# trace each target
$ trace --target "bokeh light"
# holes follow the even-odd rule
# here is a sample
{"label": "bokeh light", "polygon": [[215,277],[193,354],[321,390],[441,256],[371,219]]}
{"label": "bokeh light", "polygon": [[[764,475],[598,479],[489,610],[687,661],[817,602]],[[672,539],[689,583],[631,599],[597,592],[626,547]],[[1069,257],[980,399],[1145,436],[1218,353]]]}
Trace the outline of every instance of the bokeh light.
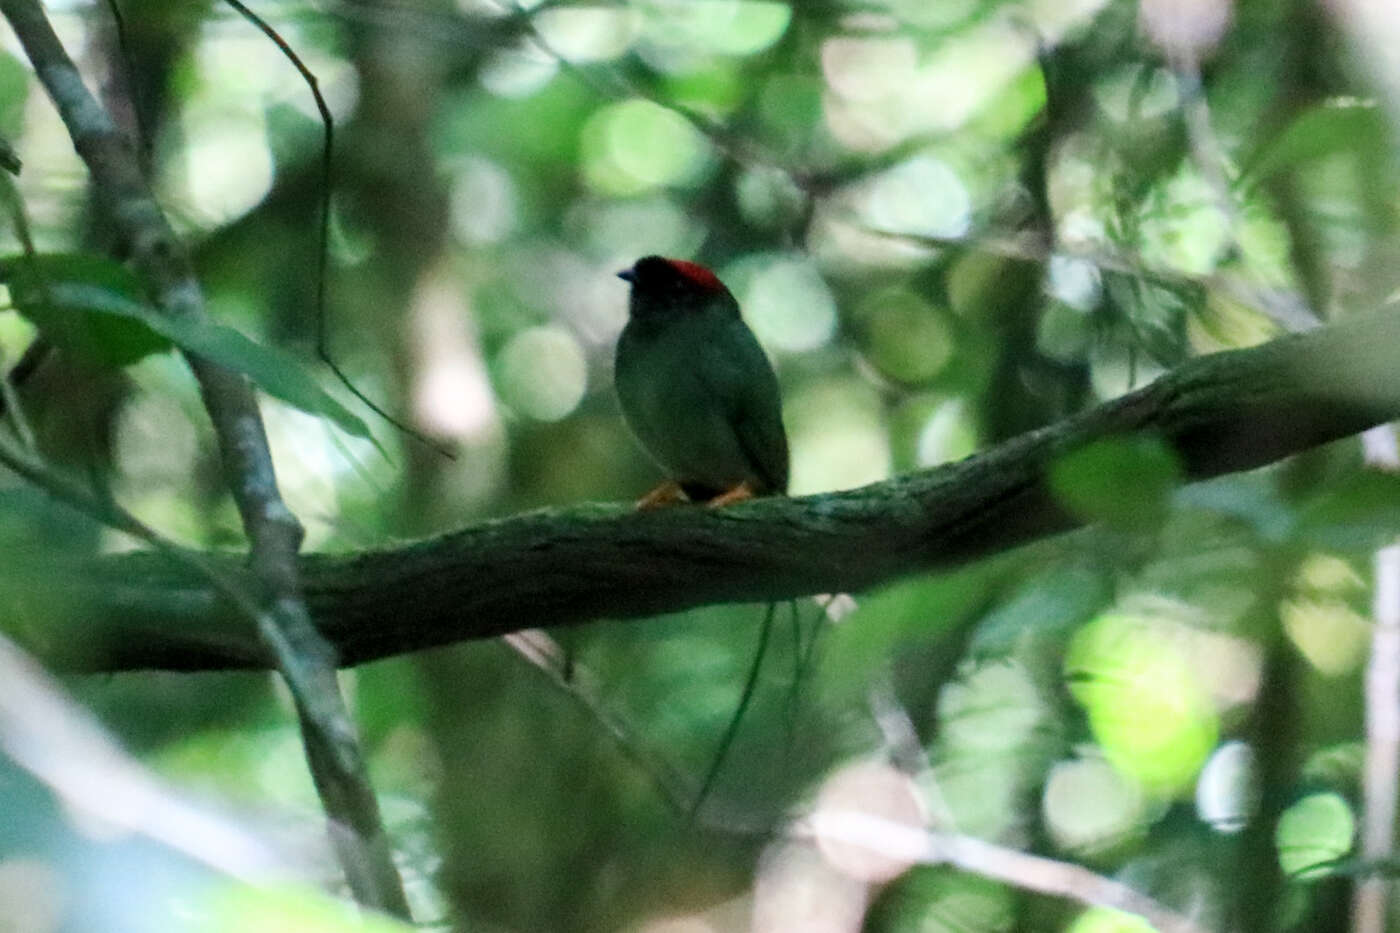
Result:
{"label": "bokeh light", "polygon": [[817,267],[810,259],[797,255],[752,255],[724,271],[724,278],[738,297],[748,323],[763,344],[786,352],[802,352],[822,346],[833,336],[838,318],[835,299]]}
{"label": "bokeh light", "polygon": [[183,162],[180,173],[184,198],[194,209],[202,224],[214,226],[236,219],[254,206],[266,195],[272,184],[272,162],[266,139],[265,126],[259,115],[242,114],[194,121],[187,130],[189,138],[183,150]]}
{"label": "bokeh light", "polygon": [[1145,615],[1111,611],[1096,618],[1075,635],[1064,660],[1071,693],[1085,708],[1091,727],[1108,760],[1153,793],[1171,796],[1190,784],[1215,744],[1219,726],[1216,714],[1198,678],[1196,667],[1164,629]]}
{"label": "bokeh light", "polygon": [[1334,676],[1354,671],[1365,658],[1370,641],[1372,625],[1370,619],[1360,613],[1350,602],[1366,592],[1366,584],[1356,570],[1339,557],[1323,553],[1312,553],[1303,560],[1295,577],[1293,591],[1279,605],[1279,615],[1287,636],[1308,661],[1321,673]]}
{"label": "bokeh light", "polygon": [[632,43],[638,27],[638,15],[627,7],[577,6],[557,6],[543,11],[533,19],[538,34],[547,48],[567,61],[576,63],[602,61],[615,58],[625,53]]}
{"label": "bokeh light", "polygon": [[453,231],[465,244],[476,245],[499,241],[511,233],[517,223],[518,213],[515,188],[508,172],[498,164],[485,158],[470,157],[463,160],[453,173],[450,192],[450,208]]}
{"label": "bokeh light", "polygon": [[947,365],[955,349],[952,331],[943,314],[922,298],[906,288],[893,286],[872,291],[860,301],[853,314],[864,333],[865,354],[882,373],[899,382],[917,384],[929,382]]}
{"label": "bokeh light", "polygon": [[708,163],[709,144],[685,119],[673,111],[646,100],[634,99],[602,108],[586,123],[581,139],[584,174],[590,185],[601,192],[614,195],[638,194],[652,188],[693,183]]}
{"label": "bokeh light", "polygon": [[1122,843],[1132,836],[1141,834],[1149,823],[1147,801],[1140,786],[1131,778],[1099,757],[1093,756],[1059,762],[1051,768],[1044,789],[1042,806],[1047,829],[1058,848],[1077,856],[1090,858]]}
{"label": "bokeh light", "polygon": [[1158,933],[1155,928],[1142,917],[1123,911],[1102,907],[1095,907],[1081,913],[1067,929],[1065,933]]}
{"label": "bokeh light", "polygon": [[662,70],[683,70],[685,66],[694,64],[704,55],[749,55],[769,47],[784,35],[793,13],[789,4],[767,0],[709,0],[703,3],[678,3],[665,0],[646,0],[639,5],[643,15],[643,38],[650,49],[642,49],[646,59]]}
{"label": "bokeh light", "polygon": [[507,344],[497,361],[498,381],[503,401],[515,411],[527,417],[542,421],[557,421],[572,412],[582,398],[587,382],[586,362],[578,341],[568,332],[556,327],[544,326],[523,330]]}
{"label": "bokeh light", "polygon": [[831,380],[808,385],[785,398],[784,412],[792,456],[791,494],[798,495],[855,487],[886,478],[892,469],[888,432],[878,400],[867,384],[852,380]]}
{"label": "bokeh light", "polygon": [[1256,809],[1259,797],[1258,775],[1253,748],[1242,741],[1229,741],[1215,750],[1200,773],[1196,789],[1196,808],[1200,819],[1219,832],[1232,833],[1243,830]]}
{"label": "bokeh light", "polygon": [[934,156],[920,156],[902,163],[878,176],[865,186],[864,214],[872,227],[882,231],[940,238],[956,238],[966,233],[971,223],[972,205],[968,190],[958,175],[942,160]]}
{"label": "bokeh light", "polygon": [[1355,819],[1350,806],[1342,796],[1334,792],[1320,792],[1305,796],[1289,807],[1280,818],[1275,831],[1280,868],[1291,877],[1306,877],[1309,870],[1342,857],[1351,850],[1355,831]]}

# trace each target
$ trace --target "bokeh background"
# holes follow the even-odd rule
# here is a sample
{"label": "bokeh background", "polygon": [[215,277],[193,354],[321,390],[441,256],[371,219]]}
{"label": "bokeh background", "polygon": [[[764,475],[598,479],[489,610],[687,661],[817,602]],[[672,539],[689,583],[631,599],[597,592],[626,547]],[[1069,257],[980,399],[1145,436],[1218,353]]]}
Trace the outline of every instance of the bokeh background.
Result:
{"label": "bokeh background", "polygon": [[[1191,356],[1251,344],[1394,301],[1400,276],[1390,39],[1400,15],[1379,4],[1301,0],[843,0],[790,4],[759,0],[258,2],[255,6],[314,70],[336,122],[324,323],[334,358],[360,389],[456,455],[452,460],[365,412],[316,360],[322,128],[310,92],[275,46],[224,5],[190,0],[118,0],[122,29],[106,3],[47,3],[62,39],[138,147],[171,219],[190,246],[216,320],[297,354],[304,368],[368,421],[381,448],[271,398],[264,407],[283,490],[317,551],[370,548],[536,507],[636,498],[660,477],[624,429],[611,389],[611,347],[625,319],[626,287],[614,273],[653,252],[707,263],[729,284],[781,377],[796,494],[848,488],[957,459],[1141,385]],[[708,767],[740,693],[764,607],[731,606],[556,632],[622,736],[501,642],[467,644],[362,666],[343,675],[418,918],[430,930],[1142,931],[1147,921],[959,868],[864,856],[803,837],[799,817],[821,801],[978,838],[1114,877],[1210,929],[1349,929],[1366,717],[1376,548],[1398,529],[1391,488],[1368,481],[1361,444],[1351,440],[1251,474],[1178,489],[1154,448],[1129,446],[1063,480],[1070,502],[1120,497],[1104,525],[865,595],[837,622],[808,602],[785,608],[744,724],[697,825],[688,826],[658,785],[657,762],[694,782]],[[242,885],[54,796],[9,758],[0,764],[0,930],[338,929],[348,924],[289,702],[271,674],[136,674],[63,678],[63,687],[165,786],[249,830],[296,864],[283,886]],[[66,352],[46,360],[18,395],[47,461],[92,480],[170,538],[198,547],[239,547],[242,538],[192,380],[176,354],[155,354],[121,371]],[[8,30],[0,31],[0,130],[26,165],[17,185],[40,251],[123,253],[91,201],[85,170]],[[41,559],[133,545],[10,479],[0,525],[7,549]],[[0,313],[0,348],[13,363],[36,335],[24,316]],[[7,611],[6,631],[22,633],[56,581],[44,581]],[[102,766],[72,750],[69,765],[101,787]],[[78,614],[46,631],[81,640]],[[1127,473],[1104,494],[1095,477]]]}

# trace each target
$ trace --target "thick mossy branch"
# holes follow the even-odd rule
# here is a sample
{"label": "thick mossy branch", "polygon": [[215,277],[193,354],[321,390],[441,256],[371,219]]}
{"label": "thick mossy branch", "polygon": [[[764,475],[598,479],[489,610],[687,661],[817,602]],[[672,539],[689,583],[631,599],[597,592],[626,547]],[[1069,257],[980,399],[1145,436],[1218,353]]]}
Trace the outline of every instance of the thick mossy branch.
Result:
{"label": "thick mossy branch", "polygon": [[[1250,469],[1400,416],[1400,312],[1385,311],[1250,349],[1212,355],[1188,362],[1145,388],[967,459],[847,492],[788,499],[766,499],[719,509],[681,507],[638,514],[628,506],[590,505],[528,513],[385,550],[343,555],[306,555],[302,563],[307,599],[316,623],[347,664],[533,627],[569,625],[603,617],[633,618],[722,602],[775,600],[822,592],[857,591],[911,572],[957,565],[1076,525],[1047,491],[1046,471],[1059,455],[1097,438],[1150,432],[1174,448],[1190,480]],[[137,553],[103,559],[87,579],[83,644],[41,648],[51,661],[80,669],[198,669],[261,665],[257,634],[196,575],[159,555]]]}

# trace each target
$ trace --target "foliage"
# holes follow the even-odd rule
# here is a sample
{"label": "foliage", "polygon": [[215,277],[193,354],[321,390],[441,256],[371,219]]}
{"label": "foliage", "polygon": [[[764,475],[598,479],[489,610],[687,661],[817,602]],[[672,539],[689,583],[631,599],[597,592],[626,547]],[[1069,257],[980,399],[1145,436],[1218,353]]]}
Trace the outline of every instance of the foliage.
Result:
{"label": "foliage", "polygon": [[[1216,38],[1169,56],[1151,3],[835,2],[374,2],[262,9],[316,74],[337,121],[324,323],[317,318],[321,136],[309,92],[271,44],[218,4],[123,2],[124,45],[103,4],[52,14],[139,145],[171,217],[192,248],[216,326],[164,319],[81,183],[81,164],[19,57],[0,52],[0,135],[15,146],[37,254],[7,226],[0,269],[15,314],[0,314],[0,351],[13,362],[38,334],[57,348],[16,394],[45,461],[86,480],[180,543],[203,549],[238,546],[239,528],[191,382],[167,347],[189,349],[245,374],[262,390],[279,478],[314,550],[355,550],[546,504],[638,498],[658,476],[623,428],[611,391],[611,350],[627,308],[616,272],[647,253],[704,261],[732,288],[781,377],[796,494],[847,487],[950,461],[1124,393],[1190,356],[1269,340],[1303,320],[1374,309],[1395,295],[1395,134],[1336,22],[1313,3],[1240,0]],[[1143,917],[954,865],[876,865],[802,837],[799,816],[851,785],[860,807],[1092,869],[1211,929],[1345,928],[1334,886],[1367,873],[1356,860],[1374,553],[1400,530],[1400,488],[1347,441],[1254,473],[1183,487],[1179,464],[1150,437],[1067,451],[1051,474],[1057,502],[1092,528],[864,594],[839,622],[809,603],[778,610],[772,648],[712,796],[690,826],[669,801],[661,765],[698,784],[737,701],[764,610],[740,605],[554,633],[574,679],[556,684],[503,643],[461,644],[344,673],[417,918],[446,929],[608,929],[1147,930]],[[136,673],[64,683],[143,764],[334,876],[293,716],[271,675]],[[37,903],[52,929],[330,929],[349,922],[323,894],[232,885],[150,843],[105,839],[4,763],[0,823],[0,917]],[[34,647],[83,639],[82,610],[46,568],[129,543],[7,476],[0,522],[3,631]],[[449,460],[363,411],[313,356],[325,323],[333,356],[360,389],[457,454]],[[587,690],[623,731],[620,741],[576,695]],[[102,892],[121,891],[121,910],[93,919]]]}

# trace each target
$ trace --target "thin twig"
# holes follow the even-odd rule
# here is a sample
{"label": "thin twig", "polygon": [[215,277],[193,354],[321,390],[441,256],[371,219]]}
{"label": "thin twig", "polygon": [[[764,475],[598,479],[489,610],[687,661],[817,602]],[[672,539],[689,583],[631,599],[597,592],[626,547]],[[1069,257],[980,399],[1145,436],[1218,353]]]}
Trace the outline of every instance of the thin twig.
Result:
{"label": "thin twig", "polygon": [[139,147],[148,154],[153,143],[149,130],[145,124],[146,117],[144,103],[140,98],[137,80],[137,72],[132,54],[125,18],[118,0],[106,0],[106,5],[115,27],[117,44],[122,64],[122,78],[128,95],[134,127]]}
{"label": "thin twig", "polygon": [[602,699],[602,691],[593,672],[576,661],[566,659],[560,645],[544,631],[535,628],[502,636],[504,642],[589,714],[615,742],[624,755],[641,771],[649,777],[671,809],[678,814],[686,813],[691,799],[690,785],[694,783],[660,758],[648,752],[638,740],[636,733],[623,719],[610,710]]}
{"label": "thin twig", "polygon": [[777,603],[769,602],[761,623],[759,639],[737,704],[730,718],[712,761],[701,783],[700,788],[688,811],[687,823],[694,823],[718,776],[735,739],[756,687],[771,636]]}
{"label": "thin twig", "polygon": [[875,234],[935,248],[970,249],[1005,258],[1043,264],[1055,256],[1084,262],[1102,271],[1118,273],[1174,290],[1216,290],[1241,303],[1260,310],[1286,331],[1299,332],[1319,327],[1320,320],[1299,295],[1291,291],[1261,288],[1250,284],[1233,275],[1218,273],[1198,275],[1147,264],[1133,255],[1102,249],[1084,248],[1049,243],[1043,235],[1031,232],[989,233],[955,237],[937,237],[871,229],[865,228]]}
{"label": "thin twig", "polygon": [[961,834],[932,831],[856,811],[819,810],[794,826],[795,837],[864,848],[892,859],[927,865],[950,865],[961,870],[1037,893],[1066,899],[1083,905],[1124,911],[1144,918],[1160,933],[1205,933],[1205,928],[1125,884],[1078,865],[1037,856]]}
{"label": "thin twig", "polygon": [[322,145],[315,306],[314,312],[317,354],[341,384],[358,400],[394,428],[450,460],[457,460],[456,454],[451,448],[430,438],[401,419],[397,418],[367,396],[349,377],[334,360],[330,351],[326,297],[328,273],[331,208],[333,185],[334,119],[320,89],[318,79],[284,38],[266,22],[239,0],[223,0],[268,38],[294,67],[311,92],[323,127],[323,141]]}
{"label": "thin twig", "polygon": [[[407,917],[408,907],[351,722],[335,676],[336,653],[312,625],[301,591],[297,560],[303,529],[281,498],[263,424],[253,392],[245,378],[196,355],[186,354],[219,441],[225,475],[251,545],[251,562],[265,610],[258,615],[258,637],[277,662],[296,703],[312,775],[330,819],[331,838],[356,899],[364,905]],[[89,90],[36,0],[0,0],[0,9],[13,28],[89,170],[98,203],[127,244],[134,266],[147,282],[158,310],[173,317],[196,320],[205,318],[204,298],[187,254],[170,227],[142,173],[134,148]]]}

